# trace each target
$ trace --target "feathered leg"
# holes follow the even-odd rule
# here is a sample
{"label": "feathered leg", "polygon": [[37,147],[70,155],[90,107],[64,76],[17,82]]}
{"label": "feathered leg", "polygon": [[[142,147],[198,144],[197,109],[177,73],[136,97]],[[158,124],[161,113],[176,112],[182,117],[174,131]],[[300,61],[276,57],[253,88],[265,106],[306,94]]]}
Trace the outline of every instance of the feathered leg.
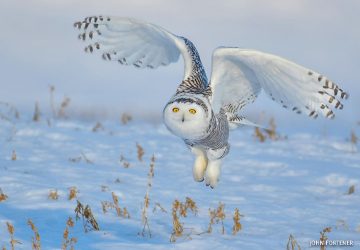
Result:
{"label": "feathered leg", "polygon": [[218,149],[208,149],[206,153],[208,159],[208,163],[205,176],[206,186],[210,185],[212,189],[213,188],[216,187],[217,184],[219,180],[221,172],[221,168],[222,158],[228,154],[230,147],[228,144],[222,148]]}
{"label": "feathered leg", "polygon": [[207,186],[210,185],[212,189],[213,188],[216,187],[217,183],[218,183],[221,172],[221,159],[216,159],[218,160],[209,160],[206,171],[205,181]]}
{"label": "feathered leg", "polygon": [[193,174],[194,180],[200,182],[204,180],[204,177],[205,171],[207,167],[208,161],[207,157],[205,153],[202,149],[195,147],[191,147],[192,154],[193,153],[196,157],[195,162],[193,168]]}

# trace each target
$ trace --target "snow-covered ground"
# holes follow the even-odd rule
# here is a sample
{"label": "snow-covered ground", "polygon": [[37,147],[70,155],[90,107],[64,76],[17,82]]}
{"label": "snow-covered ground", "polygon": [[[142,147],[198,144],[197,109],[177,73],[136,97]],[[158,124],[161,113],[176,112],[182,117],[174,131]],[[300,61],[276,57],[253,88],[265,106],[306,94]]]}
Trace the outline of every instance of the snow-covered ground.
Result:
{"label": "snow-covered ground", "polygon": [[[74,228],[70,228],[70,236],[78,239],[74,249],[254,249],[285,249],[291,233],[303,249],[309,249],[311,240],[319,240],[321,229],[331,227],[332,231],[326,234],[330,240],[354,240],[355,247],[334,247],[330,249],[360,249],[360,154],[353,151],[351,144],[343,138],[311,134],[289,134],[287,139],[262,143],[254,140],[252,128],[245,128],[232,132],[230,153],[224,161],[222,176],[218,187],[214,189],[193,181],[192,172],[193,157],[181,141],[169,133],[164,126],[135,121],[123,126],[119,121],[103,122],[103,129],[93,132],[94,123],[73,120],[61,121],[51,121],[50,127],[46,121],[37,122],[16,121],[15,126],[3,120],[0,124],[0,189],[9,197],[0,203],[0,247],[10,248],[6,222],[11,222],[15,229],[15,238],[21,242],[15,249],[31,249],[31,240],[33,233],[27,223],[28,218],[33,221],[40,233],[42,249],[60,249],[67,218],[75,216],[76,199],[68,200],[69,188],[74,187],[78,190],[77,199],[84,204],[89,204],[101,230],[85,233],[81,221],[76,222]],[[180,237],[174,244],[169,241],[173,229],[171,209],[174,199],[184,201],[186,197],[192,197],[199,209],[197,216],[189,213],[187,218],[179,218],[190,237]],[[154,175],[149,195],[150,203],[148,210],[149,222],[152,237],[138,235],[142,230],[142,206],[147,187],[150,158],[154,154],[156,158]],[[207,230],[209,222],[209,210],[217,207],[220,202],[225,204],[225,234],[221,234],[221,225],[214,225],[212,233],[197,234]],[[118,196],[120,207],[126,207],[130,215],[129,219],[116,216],[115,209],[103,214],[101,201],[112,201],[112,191]],[[240,209],[242,229],[236,236],[232,234],[234,208]],[[138,160],[136,143],[142,146],[145,152],[142,163]],[[52,200],[48,197],[50,190],[58,192],[59,200]],[[153,210],[156,202],[167,211]],[[351,185],[355,185],[355,193],[348,195],[348,190]],[[123,167],[124,161],[131,165],[127,168]],[[13,150],[16,154],[16,160],[12,160]],[[120,162],[121,154],[124,159]]]}

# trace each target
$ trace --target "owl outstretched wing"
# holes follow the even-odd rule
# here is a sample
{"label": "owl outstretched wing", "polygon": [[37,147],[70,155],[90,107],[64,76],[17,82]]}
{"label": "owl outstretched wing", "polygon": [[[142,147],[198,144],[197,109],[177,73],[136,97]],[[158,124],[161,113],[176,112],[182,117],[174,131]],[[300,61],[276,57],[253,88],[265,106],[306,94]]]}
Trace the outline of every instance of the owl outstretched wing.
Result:
{"label": "owl outstretched wing", "polygon": [[[78,38],[84,41],[91,42],[85,47],[85,51],[91,53],[98,51],[102,53],[102,59],[110,61],[116,61],[124,65],[133,65],[139,68],[156,68],[160,66],[165,66],[178,60],[180,53],[184,59],[184,80],[178,89],[179,93],[190,89],[200,91],[207,88],[207,78],[197,51],[191,41],[183,37],[175,35],[156,25],[129,18],[106,16],[90,16],[81,21],[74,23],[74,27],[80,31]],[[190,84],[185,81],[193,78]]]}
{"label": "owl outstretched wing", "polygon": [[342,90],[339,86],[321,74],[278,56],[261,52],[260,51],[234,48],[220,47],[215,50],[213,54],[212,65],[212,73],[210,83],[213,92],[212,99],[212,103],[215,113],[222,108],[228,113],[229,122],[242,123],[241,119],[245,119],[238,115],[238,111],[246,105],[254,101],[261,91],[262,88],[270,98],[280,104],[285,108],[289,109],[297,113],[304,113],[315,119],[319,114],[329,118],[335,118],[334,109],[343,109],[342,99],[348,99],[348,94]]}

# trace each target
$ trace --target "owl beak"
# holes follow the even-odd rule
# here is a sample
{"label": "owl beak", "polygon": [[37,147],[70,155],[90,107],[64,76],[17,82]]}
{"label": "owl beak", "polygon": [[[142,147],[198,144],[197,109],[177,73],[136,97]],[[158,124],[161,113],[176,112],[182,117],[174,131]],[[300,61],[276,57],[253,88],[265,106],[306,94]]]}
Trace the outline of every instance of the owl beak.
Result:
{"label": "owl beak", "polygon": [[185,118],[184,119],[184,114],[182,117],[182,122],[184,122]]}

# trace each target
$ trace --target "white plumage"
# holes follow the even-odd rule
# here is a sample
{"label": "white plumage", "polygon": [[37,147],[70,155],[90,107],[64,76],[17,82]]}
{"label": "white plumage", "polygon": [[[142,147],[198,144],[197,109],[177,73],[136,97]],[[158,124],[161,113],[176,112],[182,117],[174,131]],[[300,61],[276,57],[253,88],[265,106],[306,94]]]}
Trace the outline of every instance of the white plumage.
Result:
{"label": "white plumage", "polygon": [[348,98],[348,94],[342,90],[339,86],[320,74],[281,57],[253,50],[225,47],[219,47],[214,51],[212,61],[212,75],[209,83],[198,53],[194,45],[188,39],[173,34],[158,26],[133,19],[116,17],[93,16],[73,25],[80,30],[79,39],[91,42],[85,48],[85,52],[101,51],[103,59],[118,62],[125,65],[133,65],[139,68],[155,68],[176,62],[181,54],[184,60],[184,77],[173,96],[164,108],[164,123],[170,131],[184,140],[196,157],[193,170],[194,180],[199,181],[206,180],[206,184],[212,187],[216,186],[220,173],[221,159],[226,156],[230,148],[228,142],[229,128],[235,128],[242,124],[249,125],[256,125],[239,114],[240,110],[246,105],[254,101],[262,90],[272,99],[286,108],[299,113],[304,113],[315,118],[319,115],[329,118],[335,118],[334,110],[343,108],[342,99]]}

